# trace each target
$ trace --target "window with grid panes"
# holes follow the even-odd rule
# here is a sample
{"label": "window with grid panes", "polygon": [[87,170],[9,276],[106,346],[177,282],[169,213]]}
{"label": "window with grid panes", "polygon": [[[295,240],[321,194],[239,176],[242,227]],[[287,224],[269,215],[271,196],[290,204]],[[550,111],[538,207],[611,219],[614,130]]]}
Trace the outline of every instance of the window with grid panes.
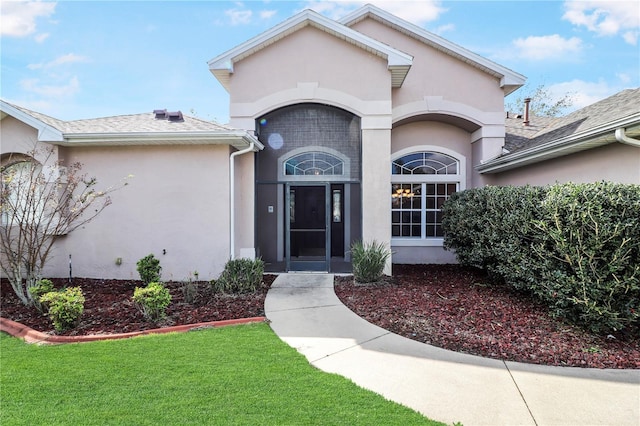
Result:
{"label": "window with grid panes", "polygon": [[434,152],[417,152],[400,157],[392,162],[391,208],[392,212],[392,238],[403,238],[426,239],[443,237],[441,208],[445,201],[459,189],[459,173],[460,165],[457,159],[445,154]]}

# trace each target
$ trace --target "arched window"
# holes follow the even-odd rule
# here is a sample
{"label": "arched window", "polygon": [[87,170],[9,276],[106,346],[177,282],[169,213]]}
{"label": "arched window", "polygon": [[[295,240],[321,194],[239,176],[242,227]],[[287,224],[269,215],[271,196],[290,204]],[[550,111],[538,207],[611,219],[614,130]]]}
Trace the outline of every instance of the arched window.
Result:
{"label": "arched window", "polygon": [[41,195],[42,188],[45,182],[42,173],[42,167],[38,162],[27,160],[22,160],[1,168],[2,189],[1,194],[1,213],[0,222],[4,225],[10,225],[14,226],[24,221],[31,222],[41,215],[45,201]]}
{"label": "arched window", "polygon": [[391,204],[392,216],[392,238],[398,243],[405,241],[409,243],[422,240],[427,241],[431,240],[440,241],[443,237],[441,208],[445,201],[454,193],[461,190],[463,166],[460,159],[442,152],[430,151],[420,151],[407,153],[396,158],[392,162]]}
{"label": "arched window", "polygon": [[289,158],[284,163],[284,174],[289,176],[312,175],[326,175],[335,176],[344,174],[344,161],[336,156],[326,152],[312,151],[299,154]]}

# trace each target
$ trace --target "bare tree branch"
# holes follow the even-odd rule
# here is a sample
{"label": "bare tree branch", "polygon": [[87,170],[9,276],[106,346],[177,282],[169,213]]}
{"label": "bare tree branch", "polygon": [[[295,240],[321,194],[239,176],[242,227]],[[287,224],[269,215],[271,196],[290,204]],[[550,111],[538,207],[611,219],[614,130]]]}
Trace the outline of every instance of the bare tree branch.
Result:
{"label": "bare tree branch", "polygon": [[[57,237],[68,234],[91,221],[111,204],[110,193],[127,185],[126,179],[117,185],[100,191],[96,190],[97,180],[93,177],[89,178],[82,173],[82,164],[76,163],[66,166],[55,160],[55,149],[50,146],[41,146],[29,153],[30,159],[22,156],[8,161],[1,169],[0,210],[0,246],[2,253],[0,265],[2,270],[7,276],[16,294],[24,304],[32,304],[33,300],[29,289],[37,284],[47,261],[50,257]],[[43,159],[40,165],[35,158]]]}

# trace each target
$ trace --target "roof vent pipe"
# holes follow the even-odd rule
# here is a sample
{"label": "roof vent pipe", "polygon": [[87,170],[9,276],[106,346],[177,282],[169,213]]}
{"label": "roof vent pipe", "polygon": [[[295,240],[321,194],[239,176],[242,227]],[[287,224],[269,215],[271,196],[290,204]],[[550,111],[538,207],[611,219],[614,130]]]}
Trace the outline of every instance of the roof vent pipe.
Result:
{"label": "roof vent pipe", "polygon": [[525,126],[529,126],[530,120],[529,121],[530,106],[531,98],[525,98],[524,101],[525,105],[524,118],[523,125]]}

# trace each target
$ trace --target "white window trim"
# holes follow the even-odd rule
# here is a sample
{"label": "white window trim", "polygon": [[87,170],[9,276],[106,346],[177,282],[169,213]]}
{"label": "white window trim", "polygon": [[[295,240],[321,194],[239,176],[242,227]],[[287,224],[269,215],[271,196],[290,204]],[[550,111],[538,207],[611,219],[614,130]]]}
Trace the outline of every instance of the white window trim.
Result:
{"label": "white window trim", "polygon": [[[466,158],[459,153],[450,149],[441,146],[429,145],[418,145],[400,150],[392,154],[390,166],[393,162],[402,157],[411,154],[422,152],[433,152],[445,154],[454,158],[459,162],[458,173],[446,175],[424,175],[420,174],[410,175],[391,175],[391,180],[390,184],[415,183],[454,183],[458,185],[458,191],[463,191],[466,187]],[[441,237],[421,238],[405,237],[391,237],[391,246],[404,247],[442,247],[444,239]]]}

